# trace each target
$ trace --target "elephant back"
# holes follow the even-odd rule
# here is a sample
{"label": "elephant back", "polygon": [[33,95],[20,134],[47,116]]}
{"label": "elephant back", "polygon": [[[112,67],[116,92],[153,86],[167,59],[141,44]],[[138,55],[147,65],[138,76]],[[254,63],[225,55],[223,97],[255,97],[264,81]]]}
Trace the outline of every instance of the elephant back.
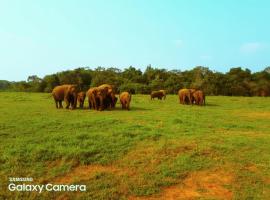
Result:
{"label": "elephant back", "polygon": [[115,94],[115,90],[114,86],[113,86],[109,84],[103,84],[98,87],[100,88],[107,88],[108,89],[108,93],[112,93]]}
{"label": "elephant back", "polygon": [[126,100],[130,101],[131,99],[131,95],[127,92],[123,92],[121,93],[119,98],[121,99],[119,100]]}

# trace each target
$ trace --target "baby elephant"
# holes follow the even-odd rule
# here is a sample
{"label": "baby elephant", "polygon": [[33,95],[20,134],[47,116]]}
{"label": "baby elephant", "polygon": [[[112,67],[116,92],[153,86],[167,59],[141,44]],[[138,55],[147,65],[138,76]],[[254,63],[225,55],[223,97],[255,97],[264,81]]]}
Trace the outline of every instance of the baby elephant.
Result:
{"label": "baby elephant", "polygon": [[122,109],[125,109],[130,110],[130,108],[131,96],[132,95],[127,92],[122,92],[120,95],[120,102],[122,106]]}
{"label": "baby elephant", "polygon": [[82,108],[83,108],[84,104],[85,96],[86,98],[86,93],[84,92],[79,92],[77,95],[77,100],[79,104],[79,107]]}

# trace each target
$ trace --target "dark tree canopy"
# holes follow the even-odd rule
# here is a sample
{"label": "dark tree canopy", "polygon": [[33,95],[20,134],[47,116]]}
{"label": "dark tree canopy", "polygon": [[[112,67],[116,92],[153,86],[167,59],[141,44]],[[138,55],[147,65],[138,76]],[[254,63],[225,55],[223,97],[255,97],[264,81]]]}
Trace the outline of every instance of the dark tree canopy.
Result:
{"label": "dark tree canopy", "polygon": [[27,81],[11,82],[0,79],[0,90],[35,92],[51,92],[55,86],[65,84],[77,84],[80,90],[86,91],[90,87],[97,86],[106,83],[114,85],[117,92],[126,91],[137,94],[149,94],[151,91],[156,90],[165,89],[167,93],[176,94],[180,88],[190,88],[201,89],[208,95],[219,95],[242,96],[270,96],[270,67],[266,67],[263,71],[259,72],[253,73],[248,69],[244,69],[241,67],[236,67],[232,68],[226,73],[222,73],[210,70],[209,68],[201,66],[196,67],[191,70],[182,71],[178,70],[170,70],[155,68],[149,65],[144,72],[132,66],[127,67],[123,70],[113,67],[108,68],[98,67],[93,70],[87,67],[83,67],[51,74],[41,78],[35,75],[28,76]]}

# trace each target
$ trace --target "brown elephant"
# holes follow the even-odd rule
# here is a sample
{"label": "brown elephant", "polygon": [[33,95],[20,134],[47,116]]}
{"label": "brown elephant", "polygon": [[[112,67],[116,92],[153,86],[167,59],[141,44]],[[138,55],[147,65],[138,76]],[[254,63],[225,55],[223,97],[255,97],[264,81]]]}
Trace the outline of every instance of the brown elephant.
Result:
{"label": "brown elephant", "polygon": [[190,89],[180,89],[178,92],[179,100],[180,104],[192,104],[191,91]]}
{"label": "brown elephant", "polygon": [[196,105],[202,105],[200,106],[205,105],[205,95],[203,91],[199,90],[196,91],[192,93],[192,94],[194,101]]}
{"label": "brown elephant", "polygon": [[164,97],[163,95],[163,100],[167,99],[166,98],[166,90],[158,90],[163,93]]}
{"label": "brown elephant", "polygon": [[161,91],[152,91],[150,95],[151,99],[151,100],[155,98],[158,98],[160,100],[164,97],[164,93]]}
{"label": "brown elephant", "polygon": [[127,92],[122,92],[120,95],[120,102],[122,106],[122,109],[125,109],[130,110],[130,108],[131,96],[132,95]]}
{"label": "brown elephant", "polygon": [[104,109],[110,108],[108,109],[114,108],[118,99],[116,96],[113,101],[112,99],[109,95],[109,97],[107,96],[104,101]]}
{"label": "brown elephant", "polygon": [[77,95],[77,100],[79,104],[79,107],[82,108],[83,108],[86,95],[86,93],[84,92],[79,92]]}
{"label": "brown elephant", "polygon": [[110,102],[108,105],[109,110],[110,109],[115,107],[117,99],[115,95],[115,91],[113,86],[108,84],[103,84],[101,85],[97,88],[103,89],[107,89],[107,96],[106,94],[107,103]]}
{"label": "brown elephant", "polygon": [[89,109],[97,109],[96,101],[97,87],[92,87],[94,88],[91,88],[87,91],[86,96],[88,97]]}
{"label": "brown elephant", "polygon": [[90,88],[87,92],[87,94],[89,106],[90,110],[92,108],[98,110],[104,110],[104,102],[107,96],[108,92],[108,88],[104,88],[94,87],[95,88]]}
{"label": "brown elephant", "polygon": [[62,101],[65,101],[66,105],[66,109],[67,109],[71,106],[72,109],[75,109],[77,105],[77,96],[78,90],[76,85],[69,84],[57,86],[53,89],[52,94],[52,95],[55,101],[56,107],[57,108],[63,108],[62,103]]}

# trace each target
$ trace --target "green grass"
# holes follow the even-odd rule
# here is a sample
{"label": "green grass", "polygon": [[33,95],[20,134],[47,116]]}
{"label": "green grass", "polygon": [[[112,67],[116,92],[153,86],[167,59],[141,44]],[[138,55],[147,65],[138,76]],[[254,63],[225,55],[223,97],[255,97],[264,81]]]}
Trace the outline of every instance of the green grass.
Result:
{"label": "green grass", "polygon": [[[179,105],[177,95],[168,95],[166,101],[150,100],[150,96],[138,95],[132,95],[131,111],[122,111],[118,102],[116,110],[102,112],[85,109],[70,110],[56,109],[50,94],[1,92],[0,98],[0,198],[24,199],[35,199],[37,194],[24,192],[12,193],[7,191],[8,177],[33,177],[34,183],[51,182],[57,178],[73,173],[76,168],[83,166],[99,166],[115,168],[120,170],[107,170],[95,171],[86,178],[75,174],[73,178],[75,182],[87,185],[87,193],[53,193],[45,192],[38,196],[39,199],[53,199],[63,195],[70,198],[89,199],[128,199],[129,197],[154,195],[158,197],[163,194],[163,189],[176,184],[183,185],[184,181],[193,173],[222,170],[228,172],[234,178],[224,187],[231,191],[234,199],[270,199],[270,98],[248,97],[206,97],[206,107]],[[204,198],[216,199],[215,195]],[[205,187],[198,191],[204,191]]]}

